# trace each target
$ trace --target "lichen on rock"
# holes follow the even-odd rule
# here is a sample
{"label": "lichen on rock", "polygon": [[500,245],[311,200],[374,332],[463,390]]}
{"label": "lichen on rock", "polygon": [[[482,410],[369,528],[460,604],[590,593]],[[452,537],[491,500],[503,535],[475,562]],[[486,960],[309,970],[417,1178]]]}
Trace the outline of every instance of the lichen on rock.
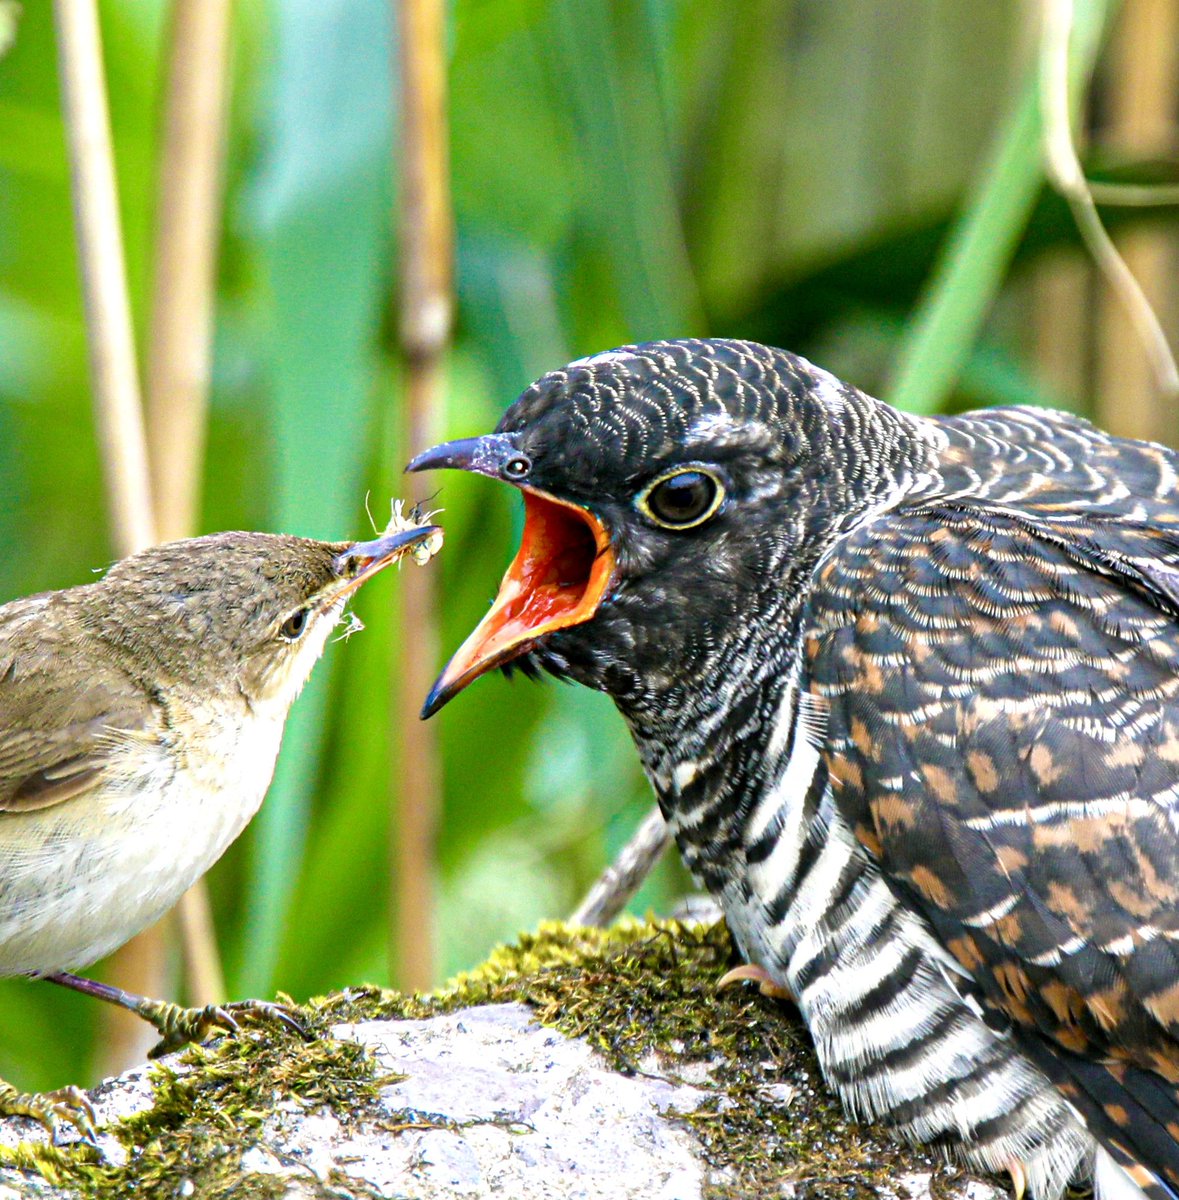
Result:
{"label": "lichen on rock", "polygon": [[24,1171],[0,1171],[0,1199],[5,1183],[25,1195],[104,1197],[305,1197],[580,1196],[634,1200],[784,1196],[820,1199],[930,1196],[998,1200],[1002,1186],[957,1172],[924,1153],[899,1147],[882,1132],[848,1122],[822,1084],[806,1034],[789,1006],[745,988],[717,992],[716,982],[734,957],[725,928],[625,920],[606,932],[552,924],[495,951],[485,963],[431,996],[408,996],[368,986],[318,998],[298,1011],[317,1038],[308,1043],[269,1027],[217,1040],[100,1086],[92,1095],[104,1122],[101,1160],[74,1141],[33,1152],[38,1127],[18,1119],[0,1122],[0,1155],[23,1139]]}

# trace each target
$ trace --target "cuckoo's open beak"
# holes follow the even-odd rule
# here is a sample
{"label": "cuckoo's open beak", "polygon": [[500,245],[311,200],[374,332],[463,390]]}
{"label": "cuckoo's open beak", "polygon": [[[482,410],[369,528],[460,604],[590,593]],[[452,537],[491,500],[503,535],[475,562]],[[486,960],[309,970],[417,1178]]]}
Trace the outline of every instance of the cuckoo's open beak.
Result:
{"label": "cuckoo's open beak", "polygon": [[[525,518],[521,544],[502,581],[494,603],[436,681],[421,711],[424,718],[432,715],[477,677],[528,651],[542,635],[592,619],[613,577],[615,562],[607,530],[589,510],[516,482],[524,496]],[[415,471],[445,467],[468,470],[513,482],[500,468],[518,452],[502,434],[442,444],[416,457],[407,469]]]}

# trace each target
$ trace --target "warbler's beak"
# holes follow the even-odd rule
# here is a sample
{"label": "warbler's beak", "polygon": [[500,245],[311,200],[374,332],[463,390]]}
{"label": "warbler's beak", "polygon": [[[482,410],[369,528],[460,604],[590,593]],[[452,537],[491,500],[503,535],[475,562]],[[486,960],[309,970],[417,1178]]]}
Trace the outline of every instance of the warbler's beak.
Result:
{"label": "warbler's beak", "polygon": [[441,528],[432,524],[405,530],[399,530],[371,541],[353,544],[337,555],[332,565],[339,579],[325,590],[325,602],[332,604],[349,595],[382,570],[434,536],[442,533]]}
{"label": "warbler's beak", "polygon": [[507,436],[496,434],[446,443],[420,454],[406,469],[412,471],[445,468],[468,470],[502,479],[518,487],[524,495],[525,519],[521,544],[501,583],[499,592],[489,611],[448,663],[423,705],[422,717],[430,717],[478,676],[527,652],[545,634],[590,620],[596,612],[614,575],[615,559],[607,530],[591,511],[514,480],[502,469],[520,453]]}

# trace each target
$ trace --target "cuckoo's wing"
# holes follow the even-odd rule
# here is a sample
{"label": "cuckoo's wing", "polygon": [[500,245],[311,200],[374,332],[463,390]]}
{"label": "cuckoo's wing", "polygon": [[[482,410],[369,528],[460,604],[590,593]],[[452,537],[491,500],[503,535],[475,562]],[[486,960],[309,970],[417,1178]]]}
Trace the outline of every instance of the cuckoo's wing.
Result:
{"label": "cuckoo's wing", "polygon": [[85,793],[103,777],[124,738],[142,734],[152,717],[149,698],[115,667],[78,666],[75,647],[68,635],[44,620],[45,608],[58,602],[53,595],[12,602],[0,610],[0,816],[50,807]]}
{"label": "cuckoo's wing", "polygon": [[1179,534],[1126,521],[1030,517],[1001,508],[949,505],[885,514],[853,533],[821,564],[807,620],[809,686],[829,702],[826,756],[839,807],[893,885],[927,916],[937,935],[976,980],[988,1004],[1006,1013],[1062,1087],[1082,1093],[1088,1115],[1107,1124],[1102,1140],[1116,1149],[1121,1120],[1135,1127],[1132,1147],[1154,1138],[1163,1148],[1142,1155],[1179,1179],[1179,888]]}

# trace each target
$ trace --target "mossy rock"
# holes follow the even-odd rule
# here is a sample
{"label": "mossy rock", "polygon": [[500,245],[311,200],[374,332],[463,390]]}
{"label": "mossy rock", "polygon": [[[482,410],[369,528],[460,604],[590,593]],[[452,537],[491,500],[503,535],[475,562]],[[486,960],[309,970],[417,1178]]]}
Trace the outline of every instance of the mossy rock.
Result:
{"label": "mossy rock", "polygon": [[[991,1198],[1004,1195],[1002,1184],[965,1175],[927,1154],[899,1146],[881,1131],[848,1122],[822,1083],[806,1032],[788,1004],[764,997],[748,984],[717,992],[716,980],[735,961],[726,929],[658,921],[625,921],[606,932],[550,925],[494,952],[487,962],[435,995],[414,997],[367,986],[313,1000],[298,1011],[315,1038],[306,1042],[270,1025],[187,1050],[144,1072],[106,1082],[92,1094],[105,1121],[102,1159],[81,1144],[46,1146],[27,1121],[0,1122],[10,1147],[17,1131],[29,1141],[3,1152],[25,1169],[0,1171],[0,1199],[6,1183],[21,1195],[172,1198],[441,1196],[415,1176],[374,1183],[373,1173],[356,1167],[375,1131],[386,1148],[445,1130],[447,1145],[472,1141],[472,1124],[497,1126],[529,1156],[541,1135],[518,1115],[467,1122],[442,1111],[398,1108],[401,1083],[413,1074],[398,1058],[400,1024],[380,1054],[370,1054],[340,1026],[381,1031],[368,1022],[422,1022],[482,1006],[526,1004],[537,1022],[581,1042],[577,1050],[597,1073],[662,1088],[655,1118],[686,1151],[696,1178],[652,1171],[648,1181],[636,1150],[612,1194],[599,1178],[587,1195],[642,1197],[795,1197],[799,1200],[914,1196]],[[351,1147],[350,1155],[317,1157],[306,1148],[312,1116]],[[481,1195],[490,1184],[474,1168],[457,1174],[456,1193]],[[576,1195],[577,1166],[535,1195]],[[302,1121],[300,1149],[281,1139]],[[546,1035],[553,1056],[564,1040]],[[487,1149],[487,1131],[480,1132],[479,1155]],[[437,1029],[462,1029],[453,1019]]]}

